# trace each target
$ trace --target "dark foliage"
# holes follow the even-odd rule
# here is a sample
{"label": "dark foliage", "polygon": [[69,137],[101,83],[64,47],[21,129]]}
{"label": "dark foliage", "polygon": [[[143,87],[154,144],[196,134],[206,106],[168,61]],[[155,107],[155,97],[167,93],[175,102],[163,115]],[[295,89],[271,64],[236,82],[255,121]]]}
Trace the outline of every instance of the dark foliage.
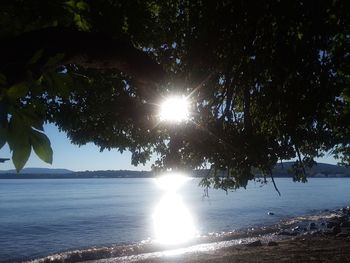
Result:
{"label": "dark foliage", "polygon": [[[329,152],[346,165],[350,165],[350,129],[349,44],[350,39],[349,6],[346,0],[318,1],[147,1],[87,1],[79,0],[61,1],[14,0],[0,2],[1,39],[0,112],[1,129],[0,148],[7,142],[13,152],[12,159],[18,170],[23,167],[33,148],[38,156],[49,163],[53,157],[50,144],[42,129],[43,122],[51,122],[67,133],[72,142],[80,145],[91,141],[104,149],[115,148],[132,151],[134,165],[146,162],[154,152],[159,156],[154,169],[170,168],[189,169],[211,165],[212,170],[202,184],[226,189],[244,186],[254,177],[253,169],[269,177],[272,169],[279,160],[298,159],[293,166],[295,180],[305,181],[305,169],[314,163],[314,158]],[[166,95],[185,94],[191,102],[192,118],[186,123],[174,126],[159,122],[157,105]],[[227,177],[217,176],[217,171],[227,171]]]}

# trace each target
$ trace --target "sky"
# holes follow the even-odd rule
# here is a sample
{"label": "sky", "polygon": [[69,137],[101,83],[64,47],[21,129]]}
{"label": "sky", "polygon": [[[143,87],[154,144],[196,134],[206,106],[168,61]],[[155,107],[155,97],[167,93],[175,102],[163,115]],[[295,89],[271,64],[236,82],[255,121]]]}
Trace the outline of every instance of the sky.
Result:
{"label": "sky", "polygon": [[[91,143],[80,147],[76,145],[72,145],[64,132],[60,132],[56,126],[49,124],[51,125],[45,125],[44,129],[47,136],[49,137],[53,151],[53,161],[52,165],[45,163],[38,158],[33,151],[25,167],[59,168],[63,168],[75,171],[83,171],[88,170],[92,171],[97,170],[150,170],[155,158],[149,162],[145,166],[141,165],[136,167],[131,164],[131,152],[125,152],[121,154],[116,150],[106,151],[100,152],[99,147],[98,147]],[[0,151],[0,158],[11,158],[11,152],[6,144]],[[4,170],[15,169],[11,160],[4,163],[0,163],[0,170]],[[319,162],[333,164],[338,163],[330,156],[326,156],[315,161]]]}
{"label": "sky", "polygon": [[[98,147],[91,143],[80,147],[70,143],[70,141],[67,137],[66,133],[60,132],[56,126],[50,124],[44,126],[45,134],[49,137],[53,151],[53,161],[52,165],[45,163],[38,158],[33,151],[25,167],[63,168],[68,169],[73,171],[98,170],[150,170],[151,168],[152,161],[145,165],[146,166],[140,165],[136,167],[131,164],[131,152],[125,152],[121,154],[115,149],[110,151],[106,150],[101,153]],[[7,144],[0,151],[0,158],[11,158],[12,155]],[[15,169],[11,160],[4,163],[0,163],[0,170],[4,170]]]}

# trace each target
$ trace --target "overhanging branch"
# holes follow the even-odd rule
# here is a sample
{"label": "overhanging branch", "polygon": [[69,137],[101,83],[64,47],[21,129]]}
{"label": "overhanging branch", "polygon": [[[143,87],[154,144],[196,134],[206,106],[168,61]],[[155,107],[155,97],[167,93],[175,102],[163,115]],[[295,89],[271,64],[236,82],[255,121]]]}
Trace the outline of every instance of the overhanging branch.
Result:
{"label": "overhanging branch", "polygon": [[[67,64],[75,64],[86,68],[101,69],[116,69],[134,77],[137,82],[142,85],[154,84],[163,80],[165,74],[161,66],[152,60],[147,54],[133,46],[130,42],[125,39],[119,38],[114,38],[106,34],[93,32],[83,32],[65,28],[48,28],[40,30],[28,32],[16,37],[9,39],[2,39],[0,45],[1,62],[0,71],[5,74],[10,83],[15,83],[26,79],[26,73],[29,69],[35,73],[41,73],[48,58],[52,57],[58,54],[64,54],[62,60],[58,61],[56,66]],[[38,51],[43,53],[38,61],[30,65],[28,63]]]}

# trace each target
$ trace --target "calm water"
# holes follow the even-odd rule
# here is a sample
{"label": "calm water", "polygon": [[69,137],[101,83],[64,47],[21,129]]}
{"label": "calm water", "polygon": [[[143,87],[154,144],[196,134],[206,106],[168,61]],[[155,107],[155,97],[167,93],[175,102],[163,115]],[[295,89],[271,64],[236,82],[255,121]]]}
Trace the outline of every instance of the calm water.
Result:
{"label": "calm water", "polygon": [[[153,237],[152,214],[163,193],[156,185],[153,179],[71,179],[19,180],[0,180],[0,261],[11,261],[38,257],[61,251],[97,246],[134,242]],[[247,189],[226,193],[222,191],[209,190],[209,198],[203,198],[203,189],[198,187],[198,180],[189,181],[181,188],[180,193],[184,202],[191,212],[200,233],[217,232],[243,228],[258,225],[266,225],[275,223],[283,219],[300,215],[313,213],[326,208],[337,208],[350,204],[350,178],[318,178],[309,180],[308,184],[294,183],[289,179],[277,179],[277,184],[282,194],[281,198],[274,190],[272,184],[261,187],[259,183],[251,182]],[[268,210],[274,212],[274,216],[267,215]]]}

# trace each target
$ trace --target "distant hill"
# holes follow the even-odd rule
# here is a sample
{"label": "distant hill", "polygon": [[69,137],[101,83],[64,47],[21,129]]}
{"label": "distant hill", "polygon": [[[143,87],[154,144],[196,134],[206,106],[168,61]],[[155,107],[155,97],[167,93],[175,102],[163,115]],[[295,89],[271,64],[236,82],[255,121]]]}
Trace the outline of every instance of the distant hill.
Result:
{"label": "distant hill", "polygon": [[[348,168],[343,166],[328,164],[322,163],[318,163],[315,165],[310,169],[306,169],[306,172],[309,177],[350,177],[350,168]],[[293,162],[285,162],[282,164],[277,164],[273,170],[273,174],[278,177],[290,177],[290,172],[289,172],[293,164]]]}
{"label": "distant hill", "polygon": [[119,170],[93,171],[85,171],[75,172],[65,169],[58,169],[36,168],[26,168],[18,174],[14,170],[4,171],[0,171],[0,179],[74,179],[97,178],[147,178],[153,176],[152,172],[148,171],[141,171]]}
{"label": "distant hill", "polygon": [[[308,177],[350,177],[350,168],[345,167],[336,165],[322,163],[318,163],[310,169],[306,169],[306,173]],[[294,162],[285,162],[283,163],[278,163],[272,171],[274,177],[291,177],[291,168]],[[203,177],[208,174],[208,170],[198,170],[193,172],[193,176],[198,177]],[[221,171],[221,176],[226,176],[226,171]],[[257,170],[255,174],[258,174]]]}
{"label": "distant hill", "polygon": [[[66,169],[62,169],[44,168],[24,168],[18,173],[21,174],[64,174],[73,173],[73,171]],[[0,174],[17,174],[16,170],[12,169],[10,170],[0,170]]]}
{"label": "distant hill", "polygon": [[[0,179],[68,179],[91,178],[148,178],[154,176],[151,171],[142,171],[120,170],[89,171],[74,172],[67,169],[32,168],[24,168],[18,175],[15,170],[0,171]],[[307,176],[310,177],[350,177],[350,168],[329,164],[319,163],[312,168],[306,170]],[[290,170],[293,162],[285,162],[282,164],[277,164],[273,171],[274,177],[291,177]],[[198,177],[205,177],[208,173],[208,169],[203,169],[201,170],[197,170],[192,172],[191,176]],[[226,176],[226,171],[221,171],[221,176]]]}

